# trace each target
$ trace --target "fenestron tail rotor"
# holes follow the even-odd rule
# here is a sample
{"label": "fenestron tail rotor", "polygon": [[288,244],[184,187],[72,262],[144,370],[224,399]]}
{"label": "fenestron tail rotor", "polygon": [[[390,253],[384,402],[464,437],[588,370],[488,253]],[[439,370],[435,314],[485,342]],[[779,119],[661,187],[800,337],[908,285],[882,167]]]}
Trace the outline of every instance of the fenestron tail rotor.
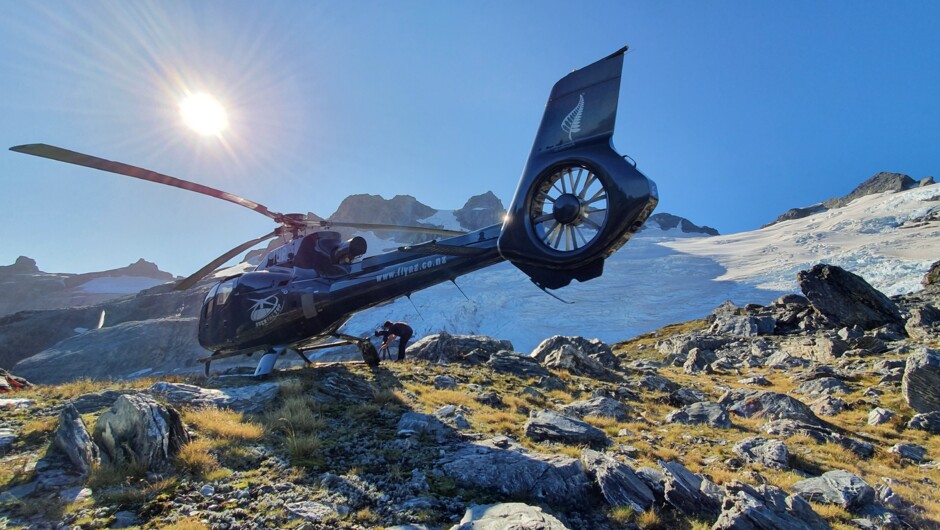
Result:
{"label": "fenestron tail rotor", "polygon": [[286,214],[273,211],[261,204],[228,192],[135,166],[45,144],[26,144],[9,148],[13,151],[135,178],[187,190],[230,202],[249,209],[270,218],[281,225],[270,233],[242,244],[223,254],[177,284],[176,289],[183,290],[190,288],[200,280],[231,259],[256,245],[285,233],[291,233],[295,238],[308,229],[342,227],[376,231],[394,231],[449,236],[461,235],[465,232],[430,227],[344,222],[308,219],[307,215],[294,213]]}

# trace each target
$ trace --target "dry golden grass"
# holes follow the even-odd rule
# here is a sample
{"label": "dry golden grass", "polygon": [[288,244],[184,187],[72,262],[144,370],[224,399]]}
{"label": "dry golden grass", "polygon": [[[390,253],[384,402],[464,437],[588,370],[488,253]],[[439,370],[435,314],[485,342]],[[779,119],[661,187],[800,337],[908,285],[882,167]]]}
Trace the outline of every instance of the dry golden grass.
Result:
{"label": "dry golden grass", "polygon": [[526,420],[525,416],[505,410],[500,410],[485,406],[483,406],[471,416],[470,421],[474,428],[484,433],[509,435],[519,439],[523,433],[523,426]]}
{"label": "dry golden grass", "polygon": [[647,529],[651,530],[660,528],[663,522],[658,513],[654,508],[653,510],[649,510],[638,515],[635,522],[640,528],[645,530]]}
{"label": "dry golden grass", "polygon": [[289,430],[301,433],[319,432],[327,427],[322,417],[320,408],[310,396],[293,396],[285,399],[277,409],[265,415],[265,423],[270,430],[285,432]]}
{"label": "dry golden grass", "polygon": [[144,477],[146,473],[146,469],[142,465],[119,464],[103,464],[92,469],[87,480],[86,485],[94,490],[95,489],[120,485]]}
{"label": "dry golden grass", "polygon": [[636,515],[632,507],[624,507],[622,506],[613,508],[608,512],[607,516],[611,523],[620,526],[626,526],[632,523]]}
{"label": "dry golden grass", "polygon": [[182,414],[184,423],[193,426],[198,431],[209,436],[236,441],[258,441],[264,436],[264,430],[262,426],[245,419],[243,413],[212,407],[185,409]]}
{"label": "dry golden grass", "polygon": [[176,457],[176,463],[178,468],[182,470],[198,476],[204,476],[220,467],[217,457],[212,453],[213,445],[212,441],[205,438],[200,438],[191,441],[183,445]]}
{"label": "dry golden grass", "polygon": [[278,390],[279,394],[282,398],[293,397],[303,395],[307,389],[306,384],[301,379],[287,379],[289,380],[280,381]]}
{"label": "dry golden grass", "polygon": [[[432,386],[422,385],[406,385],[406,388],[421,396],[421,402],[426,405],[429,409],[435,409],[445,405],[463,406],[472,410],[481,407],[480,403],[476,401],[472,395],[465,391],[449,389],[437,389]],[[420,393],[413,389],[414,386],[421,387]]]}
{"label": "dry golden grass", "polygon": [[198,517],[193,516],[191,517],[187,517],[177,520],[176,522],[164,525],[160,525],[156,527],[159,530],[209,530],[210,526],[199,519]]}

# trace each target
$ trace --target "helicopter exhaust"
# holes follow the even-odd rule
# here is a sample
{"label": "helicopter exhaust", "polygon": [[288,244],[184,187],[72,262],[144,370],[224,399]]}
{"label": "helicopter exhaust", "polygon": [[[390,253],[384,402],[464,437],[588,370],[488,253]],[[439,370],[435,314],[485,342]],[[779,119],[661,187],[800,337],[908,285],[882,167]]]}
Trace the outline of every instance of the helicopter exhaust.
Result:
{"label": "helicopter exhaust", "polygon": [[628,241],[641,227],[658,203],[658,193],[655,183],[646,177],[614,149],[611,142],[617,110],[625,47],[607,57],[569,74],[554,85],[532,148],[497,242],[500,255],[525,273],[541,288],[555,289],[566,286],[573,280],[586,281],[600,276],[603,271],[603,261]]}

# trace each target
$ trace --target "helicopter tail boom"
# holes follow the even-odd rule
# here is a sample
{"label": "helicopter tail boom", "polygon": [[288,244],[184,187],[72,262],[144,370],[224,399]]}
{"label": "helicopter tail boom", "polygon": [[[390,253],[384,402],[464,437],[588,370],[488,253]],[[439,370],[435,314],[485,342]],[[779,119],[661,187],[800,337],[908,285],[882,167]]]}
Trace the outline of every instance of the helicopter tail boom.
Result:
{"label": "helicopter tail boom", "polygon": [[601,275],[604,260],[629,240],[642,226],[658,203],[657,186],[614,150],[611,143],[618,104],[623,58],[626,47],[609,56],[570,74],[556,83],[552,90],[533,146],[498,239],[499,254],[527,274],[540,287],[555,289],[567,285],[574,279],[585,281]]}

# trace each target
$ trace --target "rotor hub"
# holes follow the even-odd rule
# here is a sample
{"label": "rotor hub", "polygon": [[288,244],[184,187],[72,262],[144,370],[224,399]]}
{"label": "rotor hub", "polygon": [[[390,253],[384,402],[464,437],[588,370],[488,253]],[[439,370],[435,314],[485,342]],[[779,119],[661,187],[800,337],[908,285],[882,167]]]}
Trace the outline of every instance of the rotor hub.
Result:
{"label": "rotor hub", "polygon": [[565,225],[569,225],[576,222],[581,216],[583,212],[583,206],[581,200],[575,195],[570,193],[566,193],[561,195],[554,201],[552,209],[552,216],[558,222]]}

